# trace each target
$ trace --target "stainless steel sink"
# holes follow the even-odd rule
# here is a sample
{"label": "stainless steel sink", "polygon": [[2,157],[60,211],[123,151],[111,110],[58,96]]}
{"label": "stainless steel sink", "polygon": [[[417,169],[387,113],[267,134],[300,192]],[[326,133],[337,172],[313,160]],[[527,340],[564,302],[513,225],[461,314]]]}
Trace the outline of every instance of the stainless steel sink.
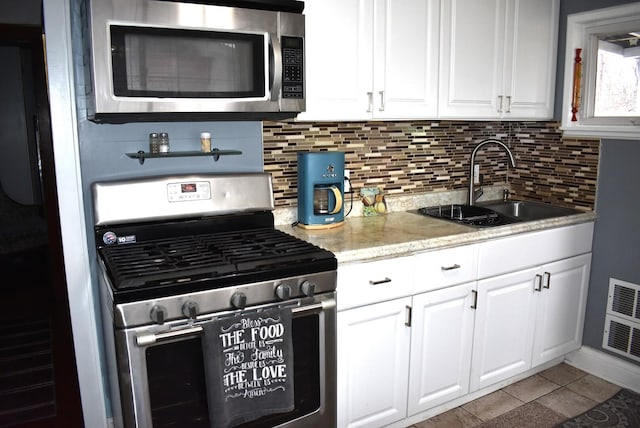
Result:
{"label": "stainless steel sink", "polygon": [[445,205],[428,207],[418,209],[416,213],[428,216],[438,218],[472,226],[481,227],[489,227],[503,225],[520,221],[514,218],[509,217],[503,214],[488,208],[475,205],[449,204]]}
{"label": "stainless steel sink", "polygon": [[477,227],[491,227],[528,221],[533,221],[582,213],[579,210],[540,203],[527,201],[487,201],[474,205],[454,204],[426,207],[413,211],[415,213]]}
{"label": "stainless steel sink", "polygon": [[478,203],[478,205],[520,221],[533,221],[581,213],[579,210],[542,203],[527,201],[489,201],[482,203]]}

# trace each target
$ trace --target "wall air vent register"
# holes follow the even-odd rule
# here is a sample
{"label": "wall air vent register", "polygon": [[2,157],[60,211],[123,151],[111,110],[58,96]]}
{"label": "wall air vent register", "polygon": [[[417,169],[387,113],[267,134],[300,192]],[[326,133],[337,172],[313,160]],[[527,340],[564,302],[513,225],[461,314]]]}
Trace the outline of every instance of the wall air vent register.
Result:
{"label": "wall air vent register", "polygon": [[604,333],[603,338],[603,348],[640,362],[640,285],[635,284],[611,278],[609,284],[609,289]]}

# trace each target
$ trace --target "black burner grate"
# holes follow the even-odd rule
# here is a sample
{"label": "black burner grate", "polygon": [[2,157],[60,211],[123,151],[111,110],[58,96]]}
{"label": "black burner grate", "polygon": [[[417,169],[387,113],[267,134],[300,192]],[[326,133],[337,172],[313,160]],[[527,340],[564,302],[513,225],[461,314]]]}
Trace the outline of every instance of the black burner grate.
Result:
{"label": "black burner grate", "polygon": [[100,248],[99,252],[107,268],[113,287],[117,290],[185,283],[206,279],[212,279],[277,271],[280,276],[290,270],[293,274],[296,266],[305,265],[318,260],[334,259],[334,255],[330,252],[275,229],[254,229],[247,230],[185,236]]}

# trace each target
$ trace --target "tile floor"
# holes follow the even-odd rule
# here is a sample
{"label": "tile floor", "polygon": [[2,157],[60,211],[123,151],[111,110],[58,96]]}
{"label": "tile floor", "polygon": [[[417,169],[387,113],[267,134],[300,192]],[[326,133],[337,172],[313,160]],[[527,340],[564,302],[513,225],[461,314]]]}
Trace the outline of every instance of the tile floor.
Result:
{"label": "tile floor", "polygon": [[552,427],[564,420],[578,415],[606,400],[617,392],[620,387],[569,365],[562,363],[504,388],[429,419],[410,426],[409,428],[466,428],[470,427],[487,428],[535,428],[543,428]]}

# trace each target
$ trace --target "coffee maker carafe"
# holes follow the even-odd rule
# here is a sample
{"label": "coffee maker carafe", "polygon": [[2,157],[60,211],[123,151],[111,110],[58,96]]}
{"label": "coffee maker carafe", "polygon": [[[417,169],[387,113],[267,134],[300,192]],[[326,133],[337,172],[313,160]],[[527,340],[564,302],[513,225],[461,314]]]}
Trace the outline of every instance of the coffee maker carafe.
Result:
{"label": "coffee maker carafe", "polygon": [[344,220],[344,161],[345,157],[343,152],[298,152],[298,226],[309,229],[318,229],[336,227],[342,225]]}

